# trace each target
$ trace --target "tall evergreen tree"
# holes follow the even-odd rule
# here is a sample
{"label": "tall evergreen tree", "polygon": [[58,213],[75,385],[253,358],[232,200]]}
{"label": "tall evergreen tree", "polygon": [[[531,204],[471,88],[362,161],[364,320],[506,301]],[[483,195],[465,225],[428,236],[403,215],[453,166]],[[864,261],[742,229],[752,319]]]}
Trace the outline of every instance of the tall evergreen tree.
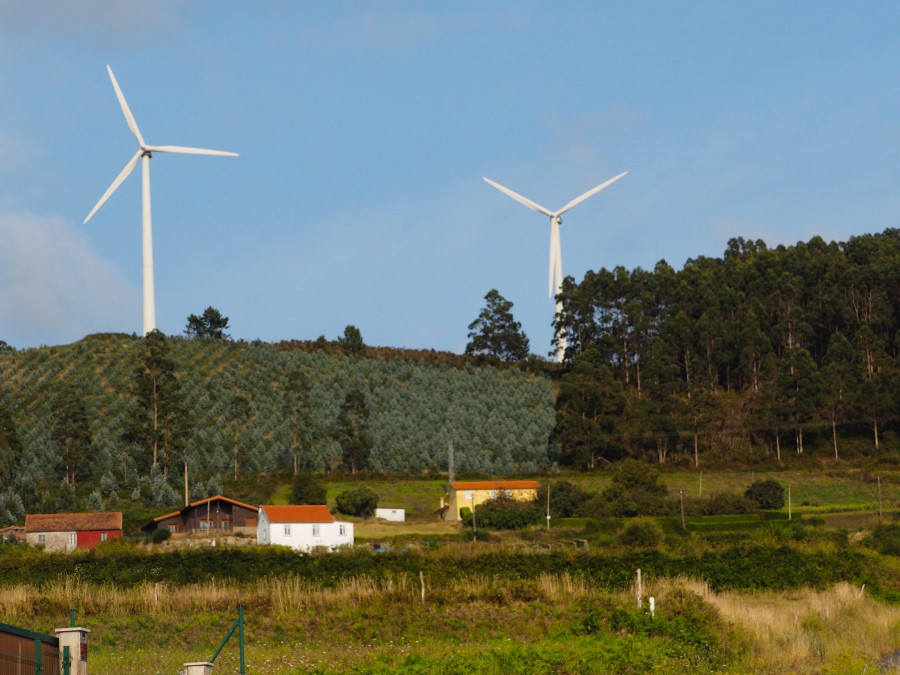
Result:
{"label": "tall evergreen tree", "polygon": [[192,314],[188,316],[186,328],[184,332],[188,337],[200,339],[213,340],[227,340],[230,336],[224,332],[229,328],[229,318],[222,315],[220,311],[214,307],[210,306],[199,316]]}
{"label": "tall evergreen tree", "polygon": [[337,422],[338,437],[343,453],[343,461],[352,473],[368,468],[368,463],[372,445],[369,433],[369,412],[363,391],[357,387],[353,387],[347,393],[341,407]]}
{"label": "tall evergreen tree", "polygon": [[64,481],[74,484],[78,475],[83,475],[87,472],[92,438],[85,407],[82,399],[73,388],[64,386],[53,401],[53,425],[51,431],[51,437],[58,449],[65,468]]}
{"label": "tall evergreen tree", "polygon": [[311,444],[310,401],[310,383],[309,378],[305,371],[296,367],[289,370],[285,375],[282,381],[282,414],[288,425],[288,435],[294,475],[298,475],[302,457],[309,449]]}
{"label": "tall evergreen tree", "polygon": [[513,303],[502,297],[496,289],[492,289],[484,297],[486,304],[476,320],[469,324],[469,340],[464,353],[471,355],[490,355],[498,357],[504,361],[521,361],[528,357],[529,349],[529,340],[522,330],[519,322],[515,321],[511,311]]}
{"label": "tall evergreen tree", "polygon": [[24,448],[16,425],[6,405],[0,400],[0,485],[8,485],[12,483],[22,459]]}
{"label": "tall evergreen tree", "polygon": [[146,335],[142,340],[139,362],[132,379],[132,392],[134,399],[133,411],[126,423],[125,440],[138,444],[150,454],[151,466],[163,465],[164,474],[167,475],[169,466],[177,460],[183,450],[188,431],[187,414],[174,363],[170,356],[170,346],[166,337],[157,329]]}

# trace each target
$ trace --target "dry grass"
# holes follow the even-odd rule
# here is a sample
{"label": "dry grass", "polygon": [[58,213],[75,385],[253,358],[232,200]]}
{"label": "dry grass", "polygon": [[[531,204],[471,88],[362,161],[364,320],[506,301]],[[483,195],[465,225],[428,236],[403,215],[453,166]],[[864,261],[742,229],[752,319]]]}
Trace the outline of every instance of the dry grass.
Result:
{"label": "dry grass", "polygon": [[665,605],[667,595],[687,590],[701,597],[703,601],[716,609],[724,620],[736,627],[738,638],[745,642],[751,672],[834,673],[875,672],[875,662],[900,648],[900,608],[876,601],[861,588],[842,583],[823,591],[810,589],[782,592],[713,592],[705,582],[680,578],[672,580],[658,580],[645,586],[645,596],[655,595],[658,608]]}
{"label": "dry grass", "polygon": [[[228,625],[196,626],[201,617],[231,616],[239,603],[248,608],[258,630],[268,635],[254,645],[254,660],[267,660],[271,669],[257,672],[285,672],[268,659],[282,659],[297,666],[301,651],[280,648],[273,626],[303,624],[307,635],[322,632],[325,637],[333,623],[346,639],[333,646],[364,660],[373,648],[370,634],[347,635],[345,622],[352,616],[354,625],[377,621],[377,635],[390,628],[373,608],[406,607],[421,634],[409,633],[428,641],[429,650],[446,648],[434,626],[423,625],[434,616],[457,615],[461,623],[490,626],[503,633],[494,616],[498,610],[516,617],[515,631],[525,630],[532,621],[550,621],[539,609],[529,610],[532,602],[547,605],[570,621],[581,601],[609,597],[609,591],[598,588],[582,576],[544,574],[532,581],[469,576],[432,588],[426,578],[426,605],[421,604],[420,578],[401,574],[385,578],[356,577],[344,579],[336,587],[324,589],[299,577],[274,578],[242,585],[211,582],[180,587],[148,583],[126,590],[105,586],[92,586],[74,579],[38,587],[20,586],[0,587],[0,617],[65,616],[70,606],[107,637],[97,656],[113,664],[122,646],[119,630],[134,631],[129,617],[146,617],[138,621],[183,621],[173,636],[183,630],[219,636]],[[822,592],[810,589],[782,592],[713,592],[705,582],[681,578],[644,580],[644,598],[655,596],[657,611],[666,615],[687,592],[698,597],[732,627],[721,648],[742,655],[730,672],[839,673],[875,672],[875,662],[900,647],[900,608],[875,601],[863,589],[842,583]],[[190,661],[191,647],[176,642],[166,646]],[[398,645],[385,640],[375,650],[387,658]],[[623,590],[617,599],[624,607],[634,602],[634,596]],[[147,651],[148,664],[153,662],[152,644],[138,644]],[[410,628],[396,628],[395,633],[405,636]],[[331,649],[327,640],[315,649]],[[305,657],[313,658],[310,644]],[[156,672],[130,669],[121,672]],[[299,638],[287,629],[292,641]]]}

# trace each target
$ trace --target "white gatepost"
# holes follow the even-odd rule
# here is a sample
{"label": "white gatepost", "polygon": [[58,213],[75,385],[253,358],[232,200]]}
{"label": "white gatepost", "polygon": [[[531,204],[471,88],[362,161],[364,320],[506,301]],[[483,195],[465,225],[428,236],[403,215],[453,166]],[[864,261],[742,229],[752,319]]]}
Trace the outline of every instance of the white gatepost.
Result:
{"label": "white gatepost", "polygon": [[60,672],[63,672],[62,665],[62,660],[65,648],[68,647],[71,660],[70,675],[88,675],[88,644],[87,635],[91,632],[89,628],[79,627],[68,627],[54,630],[59,640]]}
{"label": "white gatepost", "polygon": [[194,662],[190,663],[185,663],[185,675],[211,675],[213,666],[213,662]]}

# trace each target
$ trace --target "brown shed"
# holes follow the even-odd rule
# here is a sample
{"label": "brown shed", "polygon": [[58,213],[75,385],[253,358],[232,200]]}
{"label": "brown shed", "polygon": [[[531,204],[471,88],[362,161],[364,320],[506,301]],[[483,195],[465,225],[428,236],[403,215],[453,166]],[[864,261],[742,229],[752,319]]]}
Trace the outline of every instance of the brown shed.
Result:
{"label": "brown shed", "polygon": [[219,495],[212,497],[194,502],[178,511],[160,516],[142,526],[141,530],[149,534],[158,529],[167,529],[174,533],[193,532],[241,532],[255,535],[258,521],[258,507]]}

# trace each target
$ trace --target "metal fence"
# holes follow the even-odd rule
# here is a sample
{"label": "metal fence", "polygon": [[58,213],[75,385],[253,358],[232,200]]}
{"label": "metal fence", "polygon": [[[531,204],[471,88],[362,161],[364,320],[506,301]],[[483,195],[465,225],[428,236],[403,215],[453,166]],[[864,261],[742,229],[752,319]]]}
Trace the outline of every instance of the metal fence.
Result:
{"label": "metal fence", "polygon": [[9,625],[0,623],[0,675],[60,675],[59,641],[57,637],[37,633]]}

